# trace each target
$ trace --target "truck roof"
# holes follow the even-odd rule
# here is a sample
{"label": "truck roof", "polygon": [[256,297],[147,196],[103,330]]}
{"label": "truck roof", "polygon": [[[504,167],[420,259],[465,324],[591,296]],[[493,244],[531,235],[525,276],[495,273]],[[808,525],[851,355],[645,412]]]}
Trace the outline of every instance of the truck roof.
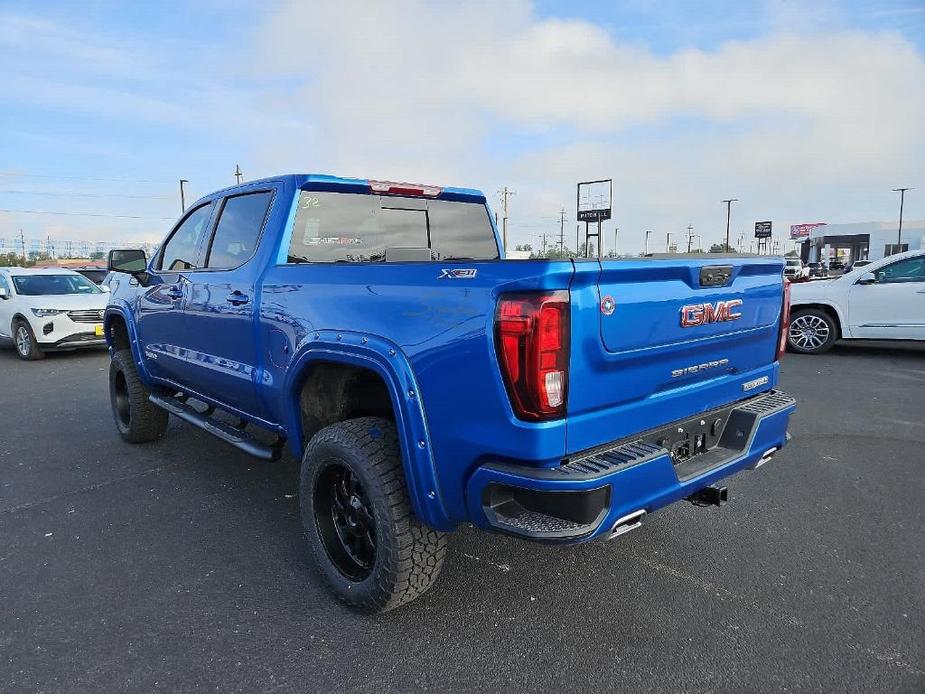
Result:
{"label": "truck roof", "polygon": [[389,183],[396,186],[439,188],[440,192],[435,197],[439,199],[450,199],[462,201],[485,203],[486,199],[482,191],[474,188],[434,186],[430,184],[400,183],[393,181],[381,181],[374,179],[347,177],[313,173],[290,173],[250,181],[225,188],[203,197],[210,197],[217,194],[224,194],[251,187],[256,184],[269,183],[290,182],[297,188],[343,192],[372,193],[371,184],[382,184]]}

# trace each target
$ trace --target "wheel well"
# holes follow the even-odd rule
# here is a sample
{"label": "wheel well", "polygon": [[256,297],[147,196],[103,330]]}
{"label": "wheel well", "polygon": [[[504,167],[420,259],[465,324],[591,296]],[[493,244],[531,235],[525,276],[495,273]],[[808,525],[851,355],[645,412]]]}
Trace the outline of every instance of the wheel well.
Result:
{"label": "wheel well", "polygon": [[107,329],[109,340],[115,351],[130,349],[131,344],[126,324],[123,318],[119,316],[115,316],[110,319]]}
{"label": "wheel well", "polygon": [[842,329],[837,311],[832,306],[825,304],[817,304],[811,303],[809,304],[803,304],[792,307],[792,313],[795,313],[803,309],[815,309],[827,314],[832,319],[837,331],[838,338],[842,338]]}
{"label": "wheel well", "polygon": [[299,401],[300,407],[303,444],[307,444],[317,431],[333,423],[362,416],[375,416],[384,417],[394,421],[395,415],[389,390],[385,382],[379,374],[371,370],[355,366],[328,362],[321,362],[311,367],[301,388]]}

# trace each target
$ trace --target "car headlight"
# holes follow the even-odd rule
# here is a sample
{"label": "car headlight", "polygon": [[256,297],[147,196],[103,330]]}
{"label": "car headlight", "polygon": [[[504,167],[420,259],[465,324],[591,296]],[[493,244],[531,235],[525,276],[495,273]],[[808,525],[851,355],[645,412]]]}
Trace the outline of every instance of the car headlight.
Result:
{"label": "car headlight", "polygon": [[48,317],[57,315],[65,311],[62,310],[54,309],[43,309],[31,308],[33,314],[38,317]]}

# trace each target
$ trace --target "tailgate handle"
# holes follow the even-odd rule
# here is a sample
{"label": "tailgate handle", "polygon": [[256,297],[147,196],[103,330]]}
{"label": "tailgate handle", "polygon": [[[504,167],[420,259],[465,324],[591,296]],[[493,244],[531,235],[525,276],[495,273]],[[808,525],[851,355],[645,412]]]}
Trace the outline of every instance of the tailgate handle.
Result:
{"label": "tailgate handle", "polygon": [[725,286],[729,281],[732,275],[732,265],[719,265],[717,266],[706,266],[700,269],[699,282],[701,287],[712,287]]}

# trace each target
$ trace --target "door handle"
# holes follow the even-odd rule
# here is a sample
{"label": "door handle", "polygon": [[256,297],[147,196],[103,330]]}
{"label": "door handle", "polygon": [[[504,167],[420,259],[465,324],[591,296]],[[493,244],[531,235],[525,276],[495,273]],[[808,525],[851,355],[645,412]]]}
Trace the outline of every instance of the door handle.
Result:
{"label": "door handle", "polygon": [[248,303],[249,297],[243,293],[237,290],[235,290],[225,298],[227,302],[233,305],[242,305]]}

